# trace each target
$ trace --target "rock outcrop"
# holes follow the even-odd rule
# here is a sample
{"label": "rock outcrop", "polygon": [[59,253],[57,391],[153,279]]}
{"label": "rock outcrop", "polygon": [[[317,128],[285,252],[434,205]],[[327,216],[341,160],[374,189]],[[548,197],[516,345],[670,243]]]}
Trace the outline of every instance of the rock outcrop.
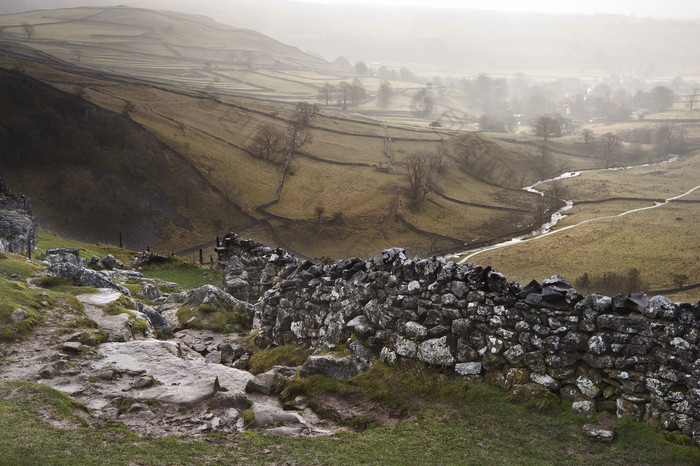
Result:
{"label": "rock outcrop", "polygon": [[38,223],[36,218],[32,216],[31,201],[25,195],[12,193],[0,179],[0,252],[7,252],[19,254],[25,253],[30,249],[34,249],[37,245]]}
{"label": "rock outcrop", "polygon": [[69,262],[61,262],[50,265],[47,272],[50,276],[66,278],[70,280],[73,285],[80,286],[87,286],[97,288],[108,288],[116,290],[125,295],[130,296],[129,290],[125,287],[116,283],[104,275],[94,270],[75,265]]}

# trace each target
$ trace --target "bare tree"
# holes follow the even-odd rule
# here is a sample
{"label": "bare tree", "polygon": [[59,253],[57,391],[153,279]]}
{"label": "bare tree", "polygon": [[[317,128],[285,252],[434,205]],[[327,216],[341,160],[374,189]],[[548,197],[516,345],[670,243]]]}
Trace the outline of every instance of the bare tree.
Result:
{"label": "bare tree", "polygon": [[312,141],[312,136],[306,127],[302,126],[297,123],[290,123],[286,129],[286,143],[288,152],[292,154],[302,148],[303,146]]}
{"label": "bare tree", "polygon": [[591,129],[587,128],[586,128],[582,130],[581,134],[584,144],[588,144],[593,141],[594,137],[594,133]]}
{"label": "bare tree", "polygon": [[274,161],[281,151],[284,145],[285,137],[283,133],[272,124],[266,124],[257,128],[255,136],[249,149],[258,156],[264,159]]}
{"label": "bare tree", "polygon": [[606,168],[609,168],[614,162],[620,148],[621,142],[619,138],[615,134],[611,133],[606,133],[601,139],[603,156],[605,160],[606,164]]}
{"label": "bare tree", "polygon": [[420,90],[415,94],[411,100],[410,106],[412,111],[416,116],[423,117],[427,117],[432,113],[434,105],[432,98],[428,89],[425,88]]}
{"label": "bare tree", "polygon": [[29,24],[25,22],[21,22],[21,26],[28,39],[31,39],[35,34],[35,30],[34,26]]}
{"label": "bare tree", "polygon": [[569,196],[569,192],[567,188],[557,181],[551,183],[550,188],[547,193],[549,201],[549,209],[554,210],[560,202]]}
{"label": "bare tree", "polygon": [[311,104],[304,102],[298,102],[295,107],[294,114],[294,121],[300,126],[304,128],[308,126],[313,118],[319,113],[319,107],[315,104]]}
{"label": "bare tree", "polygon": [[378,105],[381,108],[387,108],[390,106],[391,100],[393,97],[393,90],[390,82],[386,80],[382,80],[379,88],[377,93]]}
{"label": "bare tree", "polygon": [[351,89],[350,96],[353,105],[357,106],[366,95],[366,91],[362,82],[358,79],[354,79],[351,85]]}
{"label": "bare tree", "polygon": [[351,96],[351,92],[352,85],[346,81],[342,81],[338,84],[337,93],[339,98],[338,102],[344,109],[347,105],[347,101]]}
{"label": "bare tree", "polygon": [[429,164],[427,159],[423,153],[414,153],[409,155],[406,161],[406,167],[405,178],[408,183],[408,195],[410,199],[418,200],[420,195],[425,196],[425,188],[429,174]]}
{"label": "bare tree", "polygon": [[688,101],[689,111],[691,111],[692,112],[694,105],[697,100],[698,96],[700,93],[700,88],[696,87],[694,87],[688,96]]}
{"label": "bare tree", "polygon": [[654,143],[658,155],[665,155],[685,150],[687,135],[685,128],[673,125],[661,125],[656,127],[656,131],[654,137]]}
{"label": "bare tree", "polygon": [[429,153],[421,151],[410,154],[406,160],[406,171],[404,176],[408,184],[408,194],[410,199],[417,200],[423,200],[428,192],[439,192],[442,191],[433,175],[440,170],[442,165],[442,154]]}
{"label": "bare tree", "polygon": [[546,141],[553,137],[557,137],[561,136],[562,132],[561,124],[558,120],[552,117],[548,116],[542,116],[536,120],[535,124],[533,128],[534,135],[537,137],[542,137]]}
{"label": "bare tree", "polygon": [[336,92],[336,87],[329,83],[325,83],[319,88],[318,97],[320,101],[325,101],[325,105],[328,105],[330,100]]}

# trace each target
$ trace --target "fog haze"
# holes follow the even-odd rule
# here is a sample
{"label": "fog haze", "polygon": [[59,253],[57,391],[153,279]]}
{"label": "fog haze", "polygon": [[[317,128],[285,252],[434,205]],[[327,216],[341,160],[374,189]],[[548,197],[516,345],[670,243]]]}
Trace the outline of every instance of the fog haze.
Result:
{"label": "fog haze", "polygon": [[[543,1],[521,2],[506,0],[487,2],[438,0],[433,2],[422,0],[404,1],[384,0],[380,2],[329,0],[310,2],[279,0],[206,0],[195,2],[187,0],[140,0],[127,2],[128,6],[172,10],[205,15],[232,26],[256,30],[277,40],[330,61],[343,57],[352,62],[361,61],[393,67],[407,66],[420,71],[445,74],[476,74],[482,72],[506,74],[535,72],[588,74],[603,73],[632,74],[648,76],[698,75],[695,59],[700,51],[700,19],[700,3],[687,1],[649,2],[557,2]],[[103,6],[116,3],[109,0],[18,0],[0,5],[0,12],[8,13],[26,10],[90,5]]]}

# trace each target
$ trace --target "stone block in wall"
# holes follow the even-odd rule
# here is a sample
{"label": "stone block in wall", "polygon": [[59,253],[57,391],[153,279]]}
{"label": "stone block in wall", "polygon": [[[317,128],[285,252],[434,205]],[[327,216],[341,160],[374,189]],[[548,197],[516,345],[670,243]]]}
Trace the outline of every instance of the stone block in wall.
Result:
{"label": "stone block in wall", "polygon": [[460,375],[464,376],[471,375],[479,375],[482,371],[482,362],[467,362],[465,363],[459,363],[455,364],[455,372]]}
{"label": "stone block in wall", "polygon": [[366,315],[359,315],[348,322],[346,325],[349,328],[358,336],[363,339],[367,339],[375,333],[375,329],[368,319]]}
{"label": "stone block in wall", "polygon": [[558,390],[560,386],[559,382],[554,379],[550,376],[546,374],[542,374],[534,372],[530,374],[530,380],[535,383],[542,385],[548,388],[549,390],[554,391]]}
{"label": "stone block in wall", "polygon": [[429,331],[426,327],[416,322],[410,321],[403,324],[403,333],[410,338],[421,340],[425,339],[428,335]]}
{"label": "stone block in wall", "polygon": [[562,338],[561,343],[561,349],[566,352],[580,352],[588,350],[588,338],[586,334],[580,332],[574,331],[570,331]]}
{"label": "stone block in wall", "polygon": [[321,374],[331,378],[340,379],[348,379],[358,375],[369,367],[349,357],[341,357],[329,354],[327,355],[316,355],[310,356],[299,371],[299,376],[304,377],[316,374]]}
{"label": "stone block in wall", "polygon": [[589,398],[593,399],[597,397],[601,392],[601,381],[591,378],[584,376],[579,376],[576,380],[576,385],[583,395]]}
{"label": "stone block in wall", "polygon": [[550,376],[556,380],[562,381],[570,379],[574,375],[576,371],[576,366],[571,366],[567,367],[557,367],[559,368],[548,367],[546,373]]}
{"label": "stone block in wall", "polygon": [[415,358],[417,353],[418,347],[416,343],[408,339],[396,334],[392,334],[390,340],[393,345],[394,350],[398,356],[409,358]]}
{"label": "stone block in wall", "polygon": [[638,333],[644,329],[647,323],[647,322],[641,315],[637,316],[608,314],[600,314],[596,320],[596,324],[599,329],[609,329],[623,333]]}
{"label": "stone block in wall", "polygon": [[518,365],[522,359],[523,355],[524,355],[524,351],[523,347],[519,344],[512,346],[503,353],[505,358],[510,364],[514,365]]}
{"label": "stone block in wall", "polygon": [[641,420],[645,412],[645,403],[636,403],[623,397],[619,397],[616,402],[617,410],[617,416],[622,417],[629,418],[637,420]]}
{"label": "stone block in wall", "polygon": [[442,336],[444,337],[424,341],[419,345],[416,358],[428,364],[447,366],[453,366],[456,362],[452,354],[447,336]]}
{"label": "stone block in wall", "polygon": [[588,417],[594,415],[597,411],[597,405],[595,401],[590,399],[580,399],[572,402],[571,407],[571,412],[580,415]]}
{"label": "stone block in wall", "polygon": [[535,383],[527,383],[525,384],[515,385],[511,388],[510,392],[511,396],[517,400],[521,400],[525,401],[534,398],[540,398],[545,396],[551,393],[549,389],[542,385]]}
{"label": "stone block in wall", "polygon": [[396,352],[393,351],[386,347],[383,347],[380,353],[380,361],[385,364],[392,365],[396,364],[397,360],[397,356]]}
{"label": "stone block in wall", "polygon": [[531,373],[527,368],[514,367],[508,369],[505,373],[505,388],[508,389],[512,388],[515,385],[527,383],[530,381],[530,377]]}
{"label": "stone block in wall", "polygon": [[504,372],[498,371],[494,372],[486,372],[484,375],[484,382],[497,386],[503,389],[507,389],[507,384]]}
{"label": "stone block in wall", "polygon": [[544,356],[542,352],[537,351],[533,352],[529,352],[524,354],[522,359],[525,364],[532,372],[537,373],[543,374],[545,371],[545,365]]}
{"label": "stone block in wall", "polygon": [[469,346],[468,342],[460,338],[457,343],[456,350],[456,360],[459,362],[466,362],[475,361],[481,357],[473,347]]}
{"label": "stone block in wall", "polygon": [[500,371],[506,363],[505,358],[500,354],[488,352],[482,357],[482,362],[483,366],[486,371]]}
{"label": "stone block in wall", "polygon": [[573,400],[581,398],[582,394],[578,387],[574,385],[570,384],[566,384],[561,387],[559,392],[561,397],[568,400]]}
{"label": "stone block in wall", "polygon": [[428,337],[431,338],[437,338],[442,337],[448,335],[450,331],[450,327],[447,325],[438,325],[431,328],[430,329],[428,333]]}

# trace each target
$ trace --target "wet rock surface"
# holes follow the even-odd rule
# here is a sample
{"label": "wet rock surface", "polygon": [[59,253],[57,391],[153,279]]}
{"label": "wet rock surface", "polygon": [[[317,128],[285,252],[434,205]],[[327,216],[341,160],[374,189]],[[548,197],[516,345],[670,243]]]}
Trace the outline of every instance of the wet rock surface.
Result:
{"label": "wet rock surface", "polygon": [[[266,429],[272,426],[279,431],[266,432],[271,435],[304,436],[327,436],[339,430],[333,424],[319,419],[310,409],[290,411],[283,409],[278,397],[282,384],[296,373],[297,368],[274,368],[273,389],[266,393],[246,393],[246,386],[255,378],[251,373],[231,366],[248,354],[236,342],[241,335],[223,334],[192,329],[181,330],[166,340],[156,340],[153,325],[143,334],[133,334],[129,329],[129,314],[111,315],[104,308],[123,295],[113,289],[103,288],[97,292],[78,296],[86,316],[96,323],[96,328],[72,333],[66,332],[64,310],[47,310],[45,324],[37,328],[31,339],[4,346],[0,380],[24,380],[46,384],[68,394],[88,407],[94,419],[117,420],[138,434],[158,437],[174,435],[200,435],[215,431],[232,433],[252,428],[245,425],[243,413],[252,407],[256,419],[253,427]],[[219,355],[214,362],[210,355]]]}

